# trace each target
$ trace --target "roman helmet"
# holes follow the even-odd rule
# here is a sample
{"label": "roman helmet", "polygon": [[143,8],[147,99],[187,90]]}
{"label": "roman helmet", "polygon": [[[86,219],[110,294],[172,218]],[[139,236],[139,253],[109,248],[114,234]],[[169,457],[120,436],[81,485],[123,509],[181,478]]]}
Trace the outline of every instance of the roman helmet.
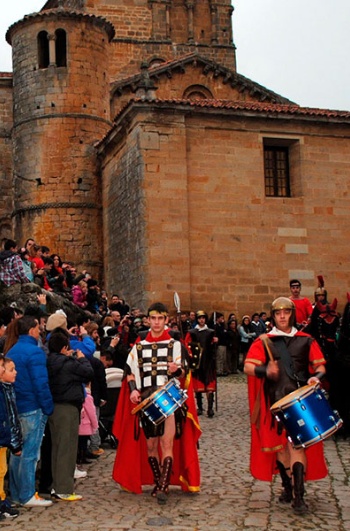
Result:
{"label": "roman helmet", "polygon": [[315,291],[314,293],[315,299],[316,304],[318,300],[319,300],[317,296],[322,295],[323,300],[326,301],[327,301],[327,291],[324,286],[324,281],[323,276],[319,275],[318,277],[317,275],[318,282],[318,286]]}
{"label": "roman helmet", "polygon": [[201,310],[198,310],[196,313],[196,320],[198,323],[198,318],[204,316],[207,323],[208,319],[208,314],[205,312]]}
{"label": "roman helmet", "polygon": [[271,313],[272,317],[274,317],[274,313],[279,310],[288,309],[292,310],[289,322],[290,327],[291,326],[295,326],[296,322],[295,311],[295,306],[292,300],[286,297],[278,297],[272,302],[271,309]]}

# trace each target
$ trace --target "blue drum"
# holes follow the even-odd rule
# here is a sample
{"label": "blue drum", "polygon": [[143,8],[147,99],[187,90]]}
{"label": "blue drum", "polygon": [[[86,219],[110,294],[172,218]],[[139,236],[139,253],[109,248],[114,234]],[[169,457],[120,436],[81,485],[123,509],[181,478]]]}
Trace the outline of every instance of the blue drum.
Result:
{"label": "blue drum", "polygon": [[160,424],[180,407],[188,398],[186,390],[181,389],[179,384],[176,380],[172,379],[169,382],[153,393],[132,410],[132,415],[140,412],[148,418],[152,423],[156,425]]}
{"label": "blue drum", "polygon": [[289,440],[296,449],[302,448],[306,448],[323,440],[335,433],[342,425],[342,421],[337,411],[332,410],[326,396],[326,392],[317,384],[311,386],[307,385],[300,388],[273,404],[271,411],[278,421],[282,423],[286,430]]}

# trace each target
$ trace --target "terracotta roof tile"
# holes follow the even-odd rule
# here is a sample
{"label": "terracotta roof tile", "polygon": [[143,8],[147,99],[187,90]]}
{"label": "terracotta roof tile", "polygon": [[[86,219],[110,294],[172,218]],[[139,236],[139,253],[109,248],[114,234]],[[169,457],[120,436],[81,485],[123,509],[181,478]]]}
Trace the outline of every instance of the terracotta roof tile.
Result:
{"label": "terracotta roof tile", "polygon": [[147,102],[151,104],[156,104],[160,105],[169,104],[175,104],[195,107],[225,109],[248,111],[260,113],[297,115],[302,116],[333,118],[350,118],[350,111],[324,109],[307,107],[303,107],[293,104],[283,104],[277,103],[255,102],[235,101],[227,100],[212,100],[200,99],[196,100],[180,99],[170,99],[164,100],[160,99],[150,100],[145,100],[141,98],[136,98],[130,101],[128,105],[132,102]]}
{"label": "terracotta roof tile", "polygon": [[104,145],[107,143],[109,138],[113,138],[114,134],[121,126],[121,122],[123,119],[123,115],[129,107],[139,103],[152,106],[162,107],[178,105],[179,106],[197,108],[230,110],[255,114],[259,113],[270,115],[293,115],[297,117],[301,117],[325,121],[333,119],[348,123],[350,126],[350,111],[333,110],[305,107],[301,107],[294,104],[289,105],[283,104],[238,101],[216,100],[196,100],[170,99],[166,100],[156,99],[154,100],[139,98],[129,100],[114,119],[114,124],[110,130],[96,145],[97,149],[102,150]]}

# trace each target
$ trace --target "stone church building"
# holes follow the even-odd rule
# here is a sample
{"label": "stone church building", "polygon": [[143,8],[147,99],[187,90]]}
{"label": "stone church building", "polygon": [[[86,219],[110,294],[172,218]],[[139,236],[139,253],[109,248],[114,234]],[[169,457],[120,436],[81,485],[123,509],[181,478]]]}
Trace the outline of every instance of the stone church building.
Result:
{"label": "stone church building", "polygon": [[173,293],[178,291],[183,309],[248,313],[268,307],[273,297],[289,293],[289,278],[300,278],[304,294],[313,298],[317,275],[323,274],[330,298],[338,297],[340,305],[345,303],[346,291],[350,291],[348,257],[350,214],[350,112],[302,107],[239,73],[236,68],[236,50],[233,40],[232,22],[233,8],[228,0],[48,0],[40,12],[27,15],[9,28],[5,38],[12,47],[14,73],[0,73],[0,176],[2,192],[0,215],[1,237],[15,237],[21,244],[28,236],[97,276],[109,293],[118,292],[131,304],[146,308],[149,303],[161,299],[173,310]]}

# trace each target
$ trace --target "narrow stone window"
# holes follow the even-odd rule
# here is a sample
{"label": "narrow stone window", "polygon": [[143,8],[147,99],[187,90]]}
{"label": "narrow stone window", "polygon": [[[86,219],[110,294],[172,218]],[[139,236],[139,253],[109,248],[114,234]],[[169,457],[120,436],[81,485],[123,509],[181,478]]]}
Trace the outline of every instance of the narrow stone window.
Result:
{"label": "narrow stone window", "polygon": [[289,161],[288,147],[268,146],[264,146],[264,157],[265,179],[265,196],[282,197],[290,197]]}
{"label": "narrow stone window", "polygon": [[55,35],[56,63],[57,67],[66,67],[67,65],[67,42],[66,31],[62,29],[57,29],[55,33]]}
{"label": "narrow stone window", "polygon": [[38,61],[39,69],[43,69],[48,67],[49,65],[49,44],[48,33],[45,31],[40,31],[37,37],[38,55]]}
{"label": "narrow stone window", "polygon": [[301,181],[300,174],[301,170],[300,163],[300,143],[299,139],[283,138],[263,138],[264,169],[265,197],[294,197],[301,194]]}

